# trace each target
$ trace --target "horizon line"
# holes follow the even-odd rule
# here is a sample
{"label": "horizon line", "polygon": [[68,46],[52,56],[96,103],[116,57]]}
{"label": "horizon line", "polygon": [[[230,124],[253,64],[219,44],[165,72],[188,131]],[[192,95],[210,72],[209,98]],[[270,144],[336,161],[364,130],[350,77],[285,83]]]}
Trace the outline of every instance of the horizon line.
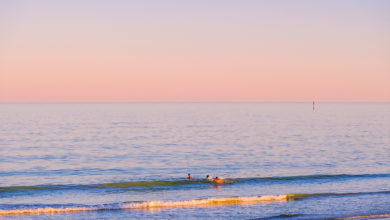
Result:
{"label": "horizon line", "polygon": [[200,104],[205,103],[224,104],[235,103],[239,104],[241,103],[243,104],[268,103],[313,103],[311,102],[320,103],[352,103],[350,104],[357,103],[355,104],[362,103],[373,104],[378,103],[378,104],[382,103],[385,104],[390,103],[390,101],[317,101],[310,101],[120,101],[116,102],[110,101],[100,101],[96,102],[90,101],[79,101],[71,102],[73,101],[57,102],[0,102],[0,104]]}

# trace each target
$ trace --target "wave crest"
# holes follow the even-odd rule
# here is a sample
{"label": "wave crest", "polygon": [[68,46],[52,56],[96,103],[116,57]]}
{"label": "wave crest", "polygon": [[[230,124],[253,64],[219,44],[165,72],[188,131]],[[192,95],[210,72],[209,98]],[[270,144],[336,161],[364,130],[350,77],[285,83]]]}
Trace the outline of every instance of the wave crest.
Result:
{"label": "wave crest", "polygon": [[127,204],[122,207],[125,209],[147,209],[158,208],[179,207],[202,206],[230,205],[240,204],[247,203],[268,202],[283,201],[287,201],[287,195],[264,195],[266,196],[254,197],[233,197],[215,198],[199,199],[195,200],[175,201],[156,201],[140,203],[135,203]]}
{"label": "wave crest", "polygon": [[[188,186],[193,186],[208,185],[212,182],[202,179],[188,180],[178,179],[173,179],[171,180],[154,180],[146,181],[124,182],[119,182],[95,184],[89,184],[83,185],[79,184],[75,185],[48,185],[26,186],[8,186],[0,187],[0,193],[4,193],[24,191],[33,191],[56,190],[82,190],[89,189],[122,188],[146,190],[151,188],[158,189],[163,189],[179,187],[187,185]],[[278,182],[311,181],[319,181],[326,180],[339,181],[357,178],[369,179],[372,178],[390,178],[390,174],[338,174],[334,175],[315,175],[293,176],[269,177],[240,178],[228,178],[224,179],[224,184],[247,183],[268,183]]]}
{"label": "wave crest", "polygon": [[62,208],[44,207],[43,208],[27,209],[0,210],[0,216],[13,215],[36,214],[46,214],[59,213],[72,212],[93,211],[108,210],[131,209],[152,209],[167,208],[182,207],[205,206],[230,205],[249,203],[268,202],[276,202],[287,201],[287,195],[266,195],[258,197],[234,197],[212,198],[178,201],[160,201],[140,202],[136,202],[124,203],[118,206],[114,204],[110,205],[98,206],[85,207],[79,206]]}

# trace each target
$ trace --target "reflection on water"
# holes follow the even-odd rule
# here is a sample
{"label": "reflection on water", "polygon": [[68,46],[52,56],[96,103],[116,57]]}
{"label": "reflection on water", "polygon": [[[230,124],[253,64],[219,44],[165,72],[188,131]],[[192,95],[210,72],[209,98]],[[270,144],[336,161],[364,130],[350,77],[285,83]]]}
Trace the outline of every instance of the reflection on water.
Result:
{"label": "reflection on water", "polygon": [[[0,210],[16,209],[20,205],[42,204],[47,205],[75,203],[84,208],[88,205],[119,204],[129,201],[190,201],[198,199],[229,197],[233,196],[250,197],[296,193],[340,193],[389,191],[390,159],[390,104],[372,103],[317,103],[313,112],[312,103],[189,103],[185,104],[162,103],[158,104],[0,104]],[[209,184],[205,179],[206,174],[228,178],[233,181],[222,186]],[[356,197],[363,204],[374,204],[372,198],[379,196],[384,201],[376,206],[389,205],[390,198],[386,195],[367,195],[366,203]],[[269,207],[265,213],[282,214],[274,208]],[[187,173],[191,173],[196,180],[190,182],[185,180]],[[241,216],[228,207],[224,212],[231,212],[233,216]],[[305,200],[314,210],[320,208]],[[249,214],[254,210],[247,206]],[[351,210],[364,210],[351,207]],[[179,214],[173,210],[172,215]],[[386,209],[378,211],[386,213]]]}

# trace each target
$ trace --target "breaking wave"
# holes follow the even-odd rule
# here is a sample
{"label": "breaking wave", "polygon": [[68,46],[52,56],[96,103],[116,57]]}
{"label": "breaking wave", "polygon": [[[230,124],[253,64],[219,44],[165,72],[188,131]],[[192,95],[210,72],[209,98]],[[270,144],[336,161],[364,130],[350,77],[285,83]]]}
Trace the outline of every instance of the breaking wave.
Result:
{"label": "breaking wave", "polygon": [[[233,197],[211,198],[205,198],[192,200],[174,201],[135,201],[116,204],[109,204],[89,206],[78,205],[59,207],[48,206],[44,207],[14,209],[4,210],[0,210],[0,216],[13,215],[36,214],[48,214],[70,212],[96,211],[109,210],[123,210],[121,209],[144,210],[152,209],[171,208],[209,206],[238,205],[248,203],[256,203],[283,202],[301,200],[310,197],[342,196],[364,195],[373,194],[390,194],[390,191],[379,191],[377,192],[362,192],[340,193],[325,193],[303,194],[268,195],[251,197]],[[351,219],[356,217],[347,217]]]}
{"label": "breaking wave", "polygon": [[265,196],[253,197],[234,197],[214,198],[198,199],[194,200],[174,201],[161,201],[139,202],[128,202],[120,204],[89,206],[58,207],[45,207],[26,209],[22,209],[0,210],[0,216],[13,215],[36,214],[48,214],[70,212],[96,211],[107,210],[134,209],[151,209],[166,208],[183,207],[206,206],[229,205],[241,204],[248,203],[271,202],[278,202],[287,201],[287,195],[263,195]]}

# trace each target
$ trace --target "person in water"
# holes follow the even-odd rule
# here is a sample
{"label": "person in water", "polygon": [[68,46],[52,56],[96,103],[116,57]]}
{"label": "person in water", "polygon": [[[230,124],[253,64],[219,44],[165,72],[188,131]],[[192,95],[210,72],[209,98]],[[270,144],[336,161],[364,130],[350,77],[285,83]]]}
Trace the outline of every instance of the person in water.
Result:
{"label": "person in water", "polygon": [[193,178],[189,172],[188,175],[186,179],[193,179]]}
{"label": "person in water", "polygon": [[209,181],[213,181],[212,177],[210,175],[206,175],[206,179]]}
{"label": "person in water", "polygon": [[223,179],[218,177],[215,177],[214,182],[214,183],[219,184],[223,183]]}

